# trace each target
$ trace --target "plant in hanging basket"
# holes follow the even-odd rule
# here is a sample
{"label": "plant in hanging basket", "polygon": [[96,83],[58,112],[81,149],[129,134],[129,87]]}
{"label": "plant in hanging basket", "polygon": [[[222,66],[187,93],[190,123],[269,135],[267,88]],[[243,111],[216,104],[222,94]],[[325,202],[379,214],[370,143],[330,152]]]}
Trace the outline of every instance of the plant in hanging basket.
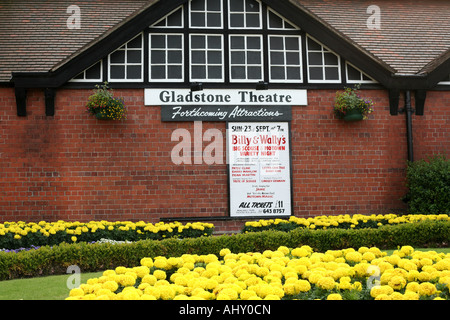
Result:
{"label": "plant in hanging basket", "polygon": [[109,88],[107,82],[100,86],[96,85],[94,92],[89,98],[86,107],[87,111],[95,116],[98,120],[119,120],[126,119],[126,110],[123,99],[114,97],[113,94],[112,89]]}
{"label": "plant in hanging basket", "polygon": [[369,99],[365,99],[359,96],[358,92],[359,88],[359,84],[353,88],[345,88],[344,92],[337,92],[336,95],[334,107],[334,112],[337,117],[344,120],[349,121],[356,121],[360,120],[367,119],[368,115],[373,112],[373,101]]}

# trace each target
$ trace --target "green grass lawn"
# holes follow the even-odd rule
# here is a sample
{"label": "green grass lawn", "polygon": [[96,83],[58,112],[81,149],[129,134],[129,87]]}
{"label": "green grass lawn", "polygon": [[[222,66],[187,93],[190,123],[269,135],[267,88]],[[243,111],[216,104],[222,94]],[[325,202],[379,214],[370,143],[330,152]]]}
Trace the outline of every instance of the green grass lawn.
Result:
{"label": "green grass lawn", "polygon": [[[71,274],[62,275],[12,280],[0,281],[0,300],[63,300],[68,297],[70,291],[67,286],[67,281]],[[85,283],[89,279],[98,277],[102,275],[102,272],[98,272],[94,273],[81,273],[81,283]],[[431,248],[417,249],[415,248],[416,251],[433,251],[446,253],[450,253],[450,248]],[[389,255],[395,250],[386,250]]]}

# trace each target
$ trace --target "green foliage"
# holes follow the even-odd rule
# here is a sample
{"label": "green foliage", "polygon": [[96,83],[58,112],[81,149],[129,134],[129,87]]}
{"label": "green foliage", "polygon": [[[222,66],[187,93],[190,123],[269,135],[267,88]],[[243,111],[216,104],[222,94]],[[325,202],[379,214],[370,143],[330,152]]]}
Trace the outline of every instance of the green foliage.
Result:
{"label": "green foliage", "polygon": [[408,163],[407,172],[407,186],[409,190],[405,198],[408,204],[410,214],[450,214],[450,162],[444,155],[437,155],[426,160],[422,160]]}
{"label": "green foliage", "polygon": [[450,221],[442,221],[428,220],[415,223],[396,225],[388,225],[375,229],[338,229],[322,230],[296,229],[289,232],[277,231],[267,231],[244,234],[216,236],[212,237],[203,236],[195,238],[156,240],[142,240],[126,244],[98,243],[94,244],[82,243],[68,244],[64,243],[51,248],[47,246],[38,249],[16,253],[8,252],[0,252],[0,280],[65,273],[69,265],[77,265],[84,272],[90,272],[108,269],[120,266],[137,266],[142,258],[159,256],[176,257],[185,254],[213,254],[218,255],[223,248],[227,248],[232,252],[262,252],[266,250],[275,250],[282,245],[292,248],[308,245],[317,251],[335,250],[352,247],[375,246],[381,249],[393,248],[404,245],[410,245],[414,247],[438,247],[449,244],[450,236]]}

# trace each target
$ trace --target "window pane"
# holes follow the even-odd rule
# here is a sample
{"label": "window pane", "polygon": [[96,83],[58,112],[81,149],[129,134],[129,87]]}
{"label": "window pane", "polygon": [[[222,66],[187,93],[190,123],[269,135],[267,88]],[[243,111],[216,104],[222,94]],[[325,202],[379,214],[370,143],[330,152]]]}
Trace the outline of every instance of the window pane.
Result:
{"label": "window pane", "polygon": [[205,27],[205,14],[203,13],[197,13],[193,12],[195,13],[191,13],[191,26],[196,27]]}
{"label": "window pane", "polygon": [[210,11],[221,11],[221,1],[219,0],[207,0],[207,10]]}
{"label": "window pane", "polygon": [[135,50],[128,50],[127,53],[127,63],[141,63],[141,51]]}
{"label": "window pane", "polygon": [[357,80],[361,80],[361,74],[358,70],[347,64],[347,78],[348,80],[352,80],[356,81]]}
{"label": "window pane", "polygon": [[308,49],[309,51],[314,50],[320,51],[322,50],[322,46],[310,38],[306,38],[308,39]]}
{"label": "window pane", "polygon": [[243,29],[244,25],[244,14],[231,14],[230,17],[230,27],[235,28],[242,27]]}
{"label": "window pane", "polygon": [[251,14],[247,14],[246,16],[247,20],[246,18],[247,25],[245,25],[249,28],[259,28],[260,26],[260,19],[259,15]]}
{"label": "window pane", "polygon": [[231,75],[232,79],[242,80],[246,78],[246,76],[245,67],[241,66],[232,66],[231,69]]}
{"label": "window pane", "polygon": [[322,57],[322,53],[317,53],[313,52],[308,54],[308,61],[310,65],[322,65],[323,63]]}
{"label": "window pane", "polygon": [[261,67],[250,67],[252,66],[248,67],[248,79],[257,80],[262,79]]}
{"label": "window pane", "polygon": [[328,52],[325,52],[324,55],[325,61],[325,65],[336,65],[338,64],[338,60],[337,56],[332,53]]}
{"label": "window pane", "polygon": [[192,51],[191,55],[192,63],[196,63],[205,64],[206,62],[205,52],[203,51]]}
{"label": "window pane", "polygon": [[182,79],[182,67],[180,66],[173,66],[169,65],[168,68],[168,79]]}
{"label": "window pane", "polygon": [[141,66],[137,66],[131,65],[132,66],[127,66],[127,79],[140,79],[141,77]]}
{"label": "window pane", "polygon": [[247,36],[247,48],[250,49],[260,49],[261,47],[261,38],[259,37],[253,37],[249,36],[248,38]]}
{"label": "window pane", "polygon": [[206,66],[191,66],[191,77],[194,79],[206,79]]}
{"label": "window pane", "polygon": [[88,79],[100,79],[101,77],[101,63],[102,62],[98,63],[93,66],[85,71],[85,78]]}
{"label": "window pane", "polygon": [[286,55],[286,64],[291,65],[300,65],[300,57],[299,52],[287,52]]}
{"label": "window pane", "polygon": [[232,36],[231,39],[231,49],[244,49],[245,47],[245,40],[243,36]]}
{"label": "window pane", "polygon": [[250,64],[260,64],[262,63],[261,58],[261,52],[248,52],[247,59],[247,63]]}
{"label": "window pane", "polygon": [[280,50],[284,49],[283,38],[281,37],[270,37],[270,49],[275,50]]}
{"label": "window pane", "polygon": [[208,51],[208,63],[211,64],[222,64],[222,56],[221,52],[214,51],[210,51],[209,53]]}
{"label": "window pane", "polygon": [[243,0],[230,0],[230,11],[235,12],[243,12],[244,8],[244,4]]}
{"label": "window pane", "polygon": [[151,63],[156,64],[164,64],[166,61],[166,53],[165,51],[153,50],[151,52]]}
{"label": "window pane", "polygon": [[271,79],[274,80],[284,80],[285,78],[285,72],[284,67],[278,67],[272,66],[271,69]]}
{"label": "window pane", "polygon": [[323,71],[322,67],[310,67],[309,70],[309,76],[310,80],[323,80]]}
{"label": "window pane", "polygon": [[339,68],[335,67],[326,67],[325,70],[325,76],[326,80],[339,80]]}
{"label": "window pane", "polygon": [[154,80],[161,80],[166,78],[165,67],[163,66],[151,66],[151,78]]}
{"label": "window pane", "polygon": [[110,66],[110,75],[111,79],[125,79],[125,66],[116,66],[112,65],[114,66]]}
{"label": "window pane", "polygon": [[207,16],[207,26],[210,27],[214,28],[215,27],[221,27],[222,23],[221,14],[219,13],[208,13]]}
{"label": "window pane", "polygon": [[218,79],[218,80],[222,78],[222,67],[218,66],[209,66],[208,69],[208,78],[211,79]]}
{"label": "window pane", "polygon": [[167,26],[176,27],[182,27],[183,25],[182,20],[183,22],[182,15],[182,8],[180,8],[180,9],[170,15],[166,18],[167,22],[166,24]]}
{"label": "window pane", "polygon": [[231,64],[245,64],[245,53],[241,51],[231,52]]}
{"label": "window pane", "polygon": [[210,49],[221,49],[222,47],[222,38],[218,36],[209,36],[207,40],[209,50]]}
{"label": "window pane", "polygon": [[139,36],[127,43],[127,48],[141,48],[142,46],[142,38],[143,37]]}
{"label": "window pane", "polygon": [[169,51],[168,54],[168,61],[166,61],[170,64],[174,64],[181,63],[182,61],[182,51]]}
{"label": "window pane", "polygon": [[301,68],[299,67],[288,67],[287,70],[287,79],[292,80],[300,80],[301,78]]}
{"label": "window pane", "polygon": [[192,37],[191,35],[191,48],[194,49],[198,49],[198,48],[202,49],[206,48],[205,36],[197,36],[193,35]]}
{"label": "window pane", "polygon": [[118,50],[110,55],[110,62],[113,63],[125,63],[125,51],[123,50]]}
{"label": "window pane", "polygon": [[154,48],[166,48],[166,44],[165,37],[164,35],[151,35],[150,39],[151,47]]}
{"label": "window pane", "polygon": [[167,47],[171,49],[181,49],[182,47],[182,36],[180,35],[168,35],[167,38]]}
{"label": "window pane", "polygon": [[203,0],[192,0],[190,4],[191,8],[191,10],[197,10],[204,11],[206,9],[205,6],[205,1]]}
{"label": "window pane", "polygon": [[286,49],[289,50],[299,50],[299,38],[295,37],[285,37]]}
{"label": "window pane", "polygon": [[284,53],[282,52],[271,52],[270,55],[270,63],[273,65],[283,65],[285,64],[284,57]]}
{"label": "window pane", "polygon": [[246,0],[246,11],[249,12],[259,12],[259,3],[253,0]]}
{"label": "window pane", "polygon": [[279,29],[283,28],[283,21],[280,17],[273,13],[274,12],[269,11],[268,13],[269,17],[268,15],[269,28],[274,29]]}

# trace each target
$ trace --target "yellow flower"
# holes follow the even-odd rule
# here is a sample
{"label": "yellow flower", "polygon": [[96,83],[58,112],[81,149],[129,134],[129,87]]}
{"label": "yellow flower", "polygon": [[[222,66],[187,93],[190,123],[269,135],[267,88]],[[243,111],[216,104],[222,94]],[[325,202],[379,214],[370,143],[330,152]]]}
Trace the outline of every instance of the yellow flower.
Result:
{"label": "yellow flower", "polygon": [[77,241],[77,237],[76,236],[72,236],[71,239],[74,243],[75,242]]}
{"label": "yellow flower", "polygon": [[321,288],[326,290],[330,290],[334,289],[337,285],[333,278],[331,277],[321,277],[317,282],[317,286]]}
{"label": "yellow flower", "polygon": [[154,277],[159,280],[165,280],[166,278],[166,272],[165,272],[162,270],[155,270],[153,273]]}
{"label": "yellow flower", "polygon": [[327,296],[327,300],[343,300],[341,295],[337,293],[332,293],[334,294],[330,294]]}
{"label": "yellow flower", "polygon": [[395,290],[400,290],[406,286],[406,280],[401,276],[394,276],[389,280],[388,285],[391,287]]}
{"label": "yellow flower", "polygon": [[436,287],[431,283],[429,282],[424,282],[419,285],[418,292],[421,296],[430,296],[436,293],[437,291]]}
{"label": "yellow flower", "polygon": [[84,290],[80,288],[74,288],[73,290],[72,288],[69,294],[70,297],[74,297],[83,296],[84,294]]}

